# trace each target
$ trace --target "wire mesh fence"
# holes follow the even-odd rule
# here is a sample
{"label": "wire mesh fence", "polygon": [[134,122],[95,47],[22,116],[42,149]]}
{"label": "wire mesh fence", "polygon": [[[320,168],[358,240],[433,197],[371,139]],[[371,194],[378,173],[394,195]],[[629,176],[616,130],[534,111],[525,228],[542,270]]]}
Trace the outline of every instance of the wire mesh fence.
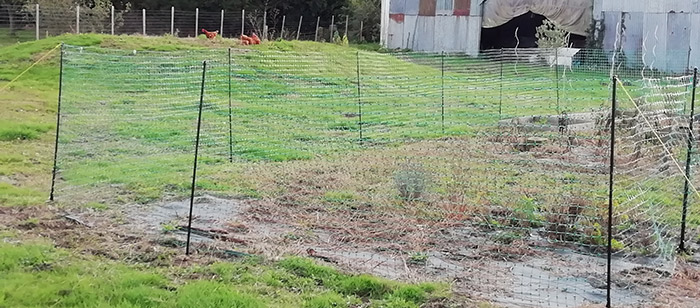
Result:
{"label": "wire mesh fence", "polygon": [[[693,174],[685,171],[688,147],[692,95],[695,81],[689,71],[653,68],[646,63],[616,62],[619,55],[590,49],[570,58],[558,56],[563,50],[493,50],[476,57],[449,53],[316,53],[219,50],[158,53],[121,51],[65,46],[63,52],[63,79],[57,163],[56,200],[62,203],[157,203],[136,213],[133,227],[172,231],[193,231],[194,249],[218,239],[226,249],[273,255],[288,253],[309,255],[350,269],[395,279],[452,281],[457,289],[495,304],[525,307],[574,307],[599,303],[634,306],[653,303],[672,278],[682,224],[688,228],[687,240],[697,236],[700,219]],[[682,218],[685,179],[692,180],[686,218]],[[195,186],[192,179],[195,140],[199,140]],[[198,197],[189,202],[192,187]],[[612,113],[613,95],[618,105]],[[611,144],[616,148],[611,162]]]}
{"label": "wire mesh fence", "polygon": [[40,8],[37,4],[25,5],[1,5],[0,12],[0,35],[12,43],[27,41],[69,33],[92,33],[160,36],[161,35],[173,35],[179,37],[194,37],[202,35],[202,28],[212,32],[216,31],[224,38],[238,38],[242,34],[256,33],[263,38],[263,32],[267,29],[266,39],[275,40],[283,37],[288,40],[294,39],[324,41],[334,41],[336,31],[341,38],[347,34],[350,41],[363,41],[370,36],[360,34],[361,30],[371,31],[369,25],[361,29],[357,28],[360,22],[349,16],[335,16],[331,18],[322,18],[314,16],[287,16],[281,12],[275,11],[268,14],[258,11],[237,10],[233,11],[183,11],[173,8],[169,10],[136,10],[132,9],[122,10],[111,8],[72,6],[56,3],[45,3]]}

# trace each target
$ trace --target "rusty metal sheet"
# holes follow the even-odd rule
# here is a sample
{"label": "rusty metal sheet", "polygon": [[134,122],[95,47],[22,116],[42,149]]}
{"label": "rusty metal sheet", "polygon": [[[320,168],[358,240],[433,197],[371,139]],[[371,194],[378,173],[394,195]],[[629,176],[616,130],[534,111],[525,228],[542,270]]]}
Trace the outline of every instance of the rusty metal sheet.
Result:
{"label": "rusty metal sheet", "polygon": [[669,13],[667,20],[667,47],[668,63],[667,68],[673,72],[683,72],[688,66],[688,55],[690,44],[691,27],[690,18],[690,13]]}
{"label": "rusty metal sheet", "polygon": [[411,49],[418,51],[434,51],[435,21],[435,16],[418,16],[416,24],[416,30],[411,42],[413,47]]}
{"label": "rusty metal sheet", "polygon": [[471,0],[454,0],[454,15],[459,16],[469,16],[471,8]]}
{"label": "rusty metal sheet", "polygon": [[419,14],[417,15],[424,16],[435,16],[436,12],[437,0],[420,0],[419,7]]}
{"label": "rusty metal sheet", "polygon": [[405,13],[406,5],[406,0],[391,0],[390,3],[390,14],[403,14]]}

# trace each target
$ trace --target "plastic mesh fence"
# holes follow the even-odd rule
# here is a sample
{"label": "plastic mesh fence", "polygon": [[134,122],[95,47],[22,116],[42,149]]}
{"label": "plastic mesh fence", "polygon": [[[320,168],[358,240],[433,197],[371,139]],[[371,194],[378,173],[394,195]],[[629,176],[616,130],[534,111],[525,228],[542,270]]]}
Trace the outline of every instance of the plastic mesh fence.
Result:
{"label": "plastic mesh fence", "polygon": [[[203,60],[207,60],[193,225],[198,245],[212,244],[211,231],[225,248],[277,256],[284,253],[312,255],[349,269],[396,279],[453,281],[456,289],[494,304],[523,307],[574,307],[605,302],[610,128],[611,73],[621,75],[618,101],[613,222],[613,303],[631,306],[652,303],[673,272],[674,250],[677,246],[683,190],[686,142],[691,80],[687,73],[653,70],[643,63],[611,66],[615,55],[599,51],[582,51],[578,56],[560,58],[558,50],[488,50],[476,58],[460,54],[340,52],[331,53],[265,52],[238,50],[220,50],[160,53],[64,48],[64,80],[58,166],[57,198],[61,202],[148,203],[161,200],[136,221],[143,229],[185,224],[191,174]],[[697,206],[691,201],[691,224],[697,229]]]}

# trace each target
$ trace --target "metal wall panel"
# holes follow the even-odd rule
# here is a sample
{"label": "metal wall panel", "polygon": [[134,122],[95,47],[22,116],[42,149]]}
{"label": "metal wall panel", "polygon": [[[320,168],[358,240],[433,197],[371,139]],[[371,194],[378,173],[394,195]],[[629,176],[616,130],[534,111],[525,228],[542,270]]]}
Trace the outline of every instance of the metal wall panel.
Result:
{"label": "metal wall panel", "polygon": [[700,0],[692,0],[691,7],[691,12],[694,13],[700,13]]}
{"label": "metal wall panel", "polygon": [[691,49],[692,47],[691,54],[691,67],[700,67],[700,14],[691,14],[691,27],[690,44]]}
{"label": "metal wall panel", "polygon": [[455,45],[455,51],[467,51],[468,35],[469,25],[468,20],[473,17],[463,16],[457,16],[455,21],[456,27],[456,37],[454,38],[456,42]]}
{"label": "metal wall panel", "polygon": [[665,12],[669,12],[673,11],[677,13],[683,12],[687,13],[691,11],[692,7],[692,3],[691,0],[662,0],[664,1],[659,1],[659,2],[664,4],[665,6],[663,11]]}
{"label": "metal wall panel", "polygon": [[435,19],[434,51],[450,51],[454,49],[454,45],[456,33],[456,18],[453,16],[437,16]]}
{"label": "metal wall panel", "polygon": [[665,8],[664,3],[665,0],[660,0],[662,1],[656,0],[646,0],[645,3],[640,3],[640,5],[644,5],[644,12],[651,13],[660,13],[664,12]]}
{"label": "metal wall panel", "polygon": [[405,6],[404,11],[405,9],[405,14],[410,15],[418,15],[419,10],[419,6],[420,0],[405,0]]}
{"label": "metal wall panel", "polygon": [[666,68],[666,46],[667,24],[667,14],[659,13],[646,13],[644,17],[644,27],[645,49],[643,57],[645,64],[650,67],[665,70]]}
{"label": "metal wall panel", "polygon": [[412,38],[412,45],[415,46],[411,49],[418,51],[434,51],[435,21],[435,16],[418,16],[416,26],[415,39]]}
{"label": "metal wall panel", "polygon": [[481,34],[482,16],[472,16],[468,18],[468,23],[467,32],[468,30],[467,39],[467,47],[466,52],[470,55],[475,56],[479,55]]}
{"label": "metal wall panel", "polygon": [[621,46],[627,58],[627,63],[632,63],[641,64],[641,54],[643,38],[644,13],[638,12],[623,12],[622,15],[624,23],[624,29]]}
{"label": "metal wall panel", "polygon": [[482,2],[485,0],[471,0],[470,16],[482,16]]}
{"label": "metal wall panel", "polygon": [[389,23],[389,35],[387,43],[387,47],[391,49],[396,49],[403,48],[404,42],[404,23],[402,22],[400,23],[390,18]]}
{"label": "metal wall panel", "polygon": [[669,13],[667,21],[668,22],[667,31],[667,50],[668,60],[667,68],[674,72],[684,72],[688,67],[688,55],[690,43],[690,31],[691,33],[690,13]]}
{"label": "metal wall panel", "polygon": [[405,17],[404,24],[402,48],[413,49],[415,37],[415,35],[417,28],[417,21],[418,17],[415,15],[407,15]]}
{"label": "metal wall panel", "polygon": [[390,0],[390,14],[401,14],[405,13],[406,5],[406,0]]}
{"label": "metal wall panel", "polygon": [[613,50],[621,44],[618,40],[618,33],[620,30],[621,12],[617,11],[604,11],[603,13],[604,15],[605,25],[603,41],[603,48],[606,50]]}

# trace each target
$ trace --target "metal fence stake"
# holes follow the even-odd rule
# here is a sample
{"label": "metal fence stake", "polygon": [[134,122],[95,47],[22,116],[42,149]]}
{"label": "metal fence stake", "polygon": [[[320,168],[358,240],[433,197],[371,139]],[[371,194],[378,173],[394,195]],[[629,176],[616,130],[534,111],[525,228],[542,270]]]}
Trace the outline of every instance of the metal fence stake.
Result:
{"label": "metal fence stake", "polygon": [[113,5],[112,7],[111,5],[110,27],[111,25],[111,35],[114,35],[115,33],[115,9]]}
{"label": "metal fence stake", "polygon": [[333,14],[332,18],[330,26],[329,25],[330,33],[329,42],[333,43],[334,32],[335,24],[334,26],[335,21],[335,17]]}
{"label": "metal fence stake", "polygon": [[695,98],[696,100],[696,91],[698,83],[697,79],[698,77],[698,69],[696,66],[693,73],[693,85],[691,99],[691,110],[688,131],[687,150],[685,172],[684,190],[682,208],[682,216],[679,249],[680,252],[686,252],[685,243],[689,193],[689,181],[691,174],[691,163],[694,139],[693,137]]}
{"label": "metal fence stake", "polygon": [[190,255],[191,230],[193,215],[193,210],[195,190],[197,169],[198,155],[200,136],[203,104],[204,90],[206,75],[206,71],[207,63],[205,60],[202,65],[203,65],[202,77],[200,95],[199,109],[197,127],[195,147],[195,155],[194,159],[192,180],[190,200],[190,204],[188,220],[188,226],[186,246],[186,255]]}
{"label": "metal fence stake", "polygon": [[228,90],[229,112],[229,159],[231,163],[233,160],[233,148],[232,125],[232,60],[231,48],[228,49]]}
{"label": "metal fence stake", "polygon": [[39,40],[40,38],[40,9],[39,4],[36,4],[35,11],[35,32],[36,40]]}
{"label": "metal fence stake", "polygon": [[63,82],[63,47],[64,47],[62,43],[60,49],[59,72],[59,80],[58,101],[57,112],[55,141],[53,162],[52,177],[50,195],[50,201],[55,201],[55,185],[57,169],[57,160],[59,140],[60,130],[61,117],[61,113]]}
{"label": "metal fence stake", "polygon": [[80,34],[80,5],[77,5],[76,8],[76,34]]}
{"label": "metal fence stake", "polygon": [[346,38],[348,34],[349,24],[349,15],[346,15],[345,26],[345,31],[344,35]]}
{"label": "metal fence stake", "polygon": [[175,36],[174,35],[174,26],[175,8],[173,7],[171,7],[171,14],[170,25],[171,35]]}
{"label": "metal fence stake", "polygon": [[142,33],[145,37],[146,35],[146,10],[144,9],[142,9]]}
{"label": "metal fence stake", "polygon": [[198,35],[200,31],[199,26],[199,10],[200,9],[196,8],[195,13],[195,29],[194,36],[195,38],[199,36]]}
{"label": "metal fence stake", "polygon": [[242,9],[241,14],[241,36],[245,34],[245,9]]}
{"label": "metal fence stake", "polygon": [[612,267],[611,269],[612,261],[612,237],[613,209],[614,169],[615,147],[615,134],[616,110],[617,104],[616,100],[617,84],[618,79],[617,76],[612,76],[612,103],[611,114],[610,145],[609,180],[609,184],[607,228],[607,265],[606,288],[606,307],[611,308],[611,285]]}
{"label": "metal fence stake", "polygon": [[225,13],[223,9],[221,11],[221,18],[220,23],[219,34],[222,38],[224,35],[224,15]]}

